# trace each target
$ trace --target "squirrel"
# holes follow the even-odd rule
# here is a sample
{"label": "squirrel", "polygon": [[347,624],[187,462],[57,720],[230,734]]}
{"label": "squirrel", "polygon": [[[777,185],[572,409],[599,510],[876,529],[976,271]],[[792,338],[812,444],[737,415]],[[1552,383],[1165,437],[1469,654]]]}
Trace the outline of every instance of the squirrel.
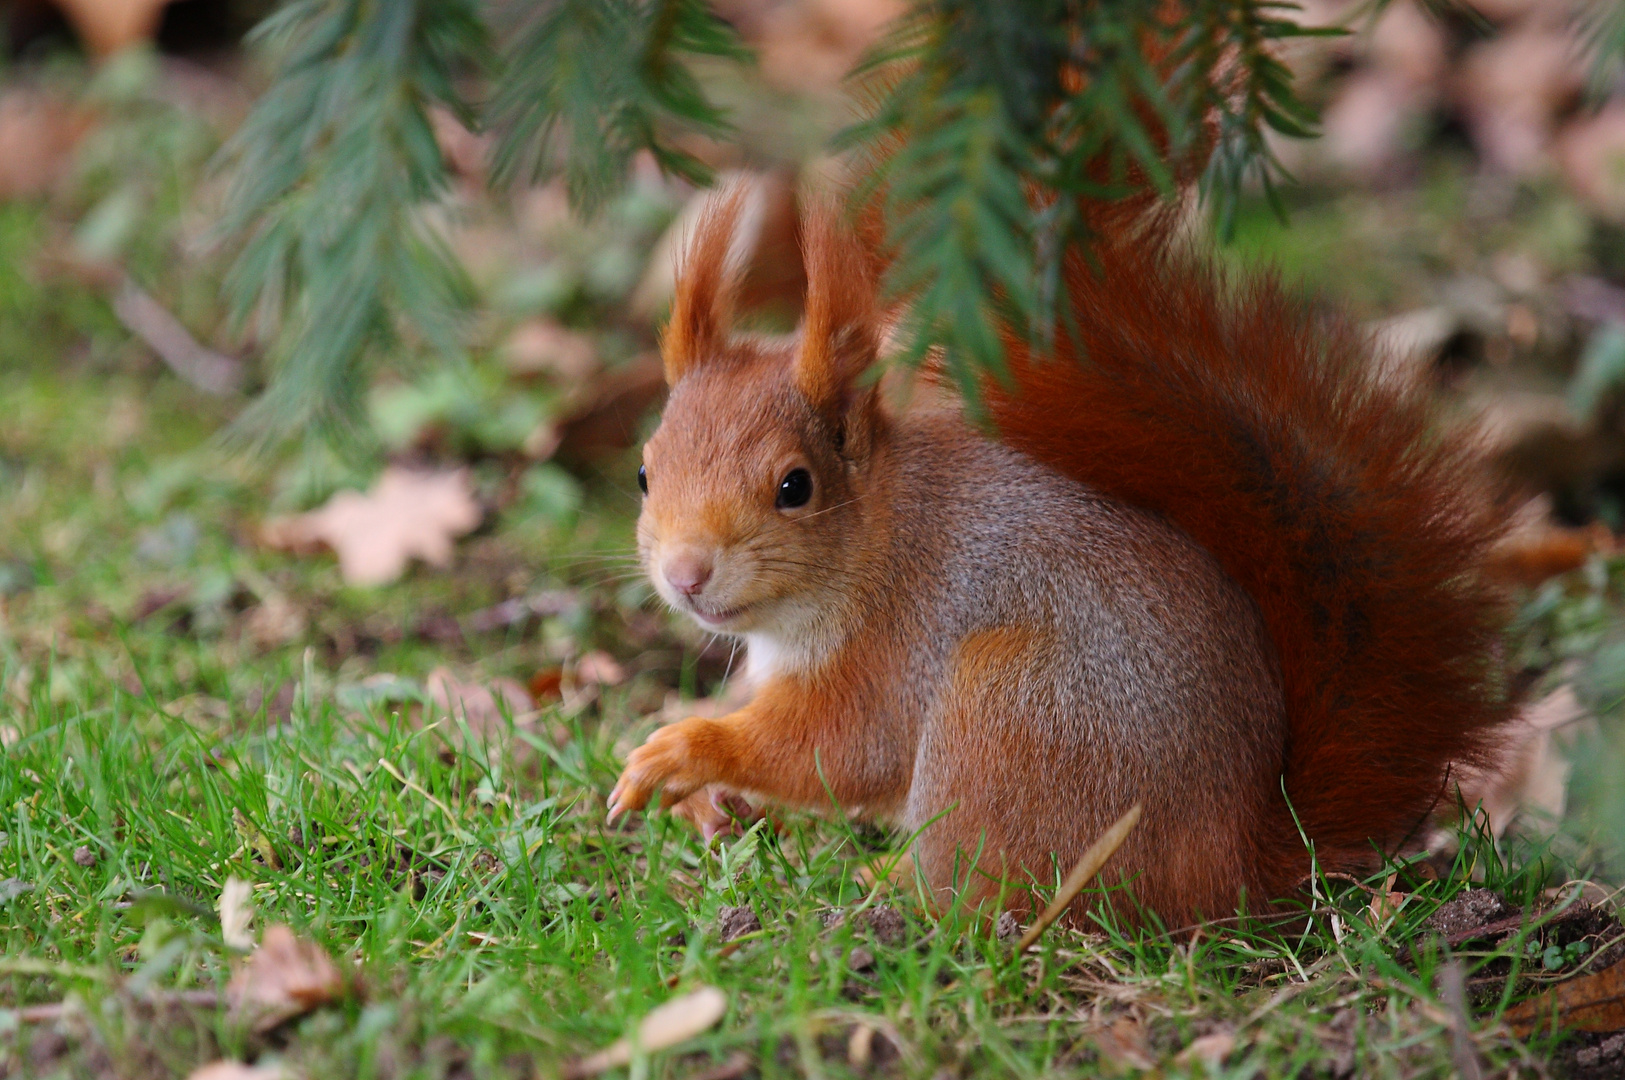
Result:
{"label": "squirrel", "polygon": [[[1492,761],[1510,702],[1497,661],[1504,599],[1479,570],[1499,530],[1470,431],[1441,428],[1424,395],[1375,373],[1370,338],[1352,321],[1298,299],[1271,274],[1222,271],[1184,239],[1173,209],[1095,207],[1090,252],[1068,252],[1063,275],[1077,326],[1040,357],[1017,332],[1004,338],[1008,374],[979,387],[986,425],[961,405],[898,408],[866,373],[881,361],[889,329],[873,247],[835,210],[811,213],[801,228],[807,292],[799,330],[783,337],[733,332],[734,233],[744,200],[737,189],[715,194],[688,242],[661,347],[670,396],[642,455],[638,552],[659,596],[707,630],[744,640],[750,699],[734,713],[664,725],[631,754],[608,802],[611,821],[654,798],[711,834],[731,823],[726,800],[844,813],[918,832],[911,854],[933,903],[999,904],[1024,915],[1109,825],[1137,803],[1144,817],[1097,878],[1123,919],[1174,926],[1278,908],[1318,870],[1365,871],[1412,838],[1449,791],[1452,768]],[[1072,919],[1103,898],[1099,888],[1073,902]]]}

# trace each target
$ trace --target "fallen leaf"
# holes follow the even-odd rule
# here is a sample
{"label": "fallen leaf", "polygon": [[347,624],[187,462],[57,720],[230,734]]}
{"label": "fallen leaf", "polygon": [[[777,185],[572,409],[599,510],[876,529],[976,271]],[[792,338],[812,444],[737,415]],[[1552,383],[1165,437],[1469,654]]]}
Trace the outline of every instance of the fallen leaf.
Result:
{"label": "fallen leaf", "polygon": [[75,110],[65,101],[55,96],[29,88],[9,88],[0,94],[0,199],[28,198],[48,194],[66,173],[75,146],[91,124],[88,116]]}
{"label": "fallen leaf", "polygon": [[532,697],[537,701],[552,700],[562,697],[563,672],[561,668],[553,667],[539,670],[530,677],[527,688]]}
{"label": "fallen leaf", "polygon": [[486,174],[486,164],[491,142],[491,136],[472,132],[446,108],[436,106],[429,109],[429,119],[442,155],[453,171],[463,178],[483,185]]}
{"label": "fallen leaf", "polygon": [[151,39],[157,31],[162,11],[171,0],[56,0],[90,51],[99,56],[105,57],[135,43]]}
{"label": "fallen leaf", "polygon": [[227,1059],[222,1059],[198,1067],[189,1074],[187,1080],[281,1080],[287,1075],[279,1065],[248,1065],[244,1063]]}
{"label": "fallen leaf", "polygon": [[230,875],[222,888],[217,906],[221,927],[221,938],[229,948],[247,951],[254,949],[254,940],[249,929],[253,914],[252,896],[253,890],[251,883]]}
{"label": "fallen leaf", "polygon": [[[704,986],[687,994],[667,1002],[651,1011],[638,1025],[636,1039],[637,1048],[644,1053],[666,1049],[701,1034],[719,1022],[727,1010],[727,997],[720,989]],[[624,1037],[602,1051],[567,1065],[562,1073],[567,1078],[583,1078],[627,1065],[633,1058],[633,1043]]]}
{"label": "fallen leaf", "polygon": [[1452,1039],[1452,1061],[1455,1067],[1455,1075],[1461,1080],[1483,1080],[1483,1065],[1472,1042],[1470,1021],[1468,1017],[1464,971],[1460,961],[1453,959],[1443,966],[1438,975],[1439,999],[1447,1010],[1447,1019]]}
{"label": "fallen leaf", "polygon": [[1579,568],[1595,553],[1609,554],[1617,547],[1611,532],[1601,522],[1583,529],[1557,524],[1550,495],[1542,494],[1531,499],[1513,513],[1505,533],[1489,554],[1487,570],[1493,577],[1512,583],[1534,586],[1551,577]]}
{"label": "fallen leaf", "polygon": [[575,680],[578,684],[617,685],[625,680],[626,674],[622,665],[606,652],[595,650],[585,654],[577,661],[575,669]]}
{"label": "fallen leaf", "polygon": [[248,1021],[255,1032],[264,1033],[285,1022],[343,997],[347,988],[342,974],[328,955],[318,944],[298,938],[285,924],[273,924],[265,932],[262,944],[239,968],[228,985],[227,996],[234,1012]]}
{"label": "fallen leaf", "polygon": [[461,715],[475,733],[486,733],[496,730],[502,724],[504,712],[512,718],[530,712],[534,707],[534,701],[524,686],[511,678],[497,678],[484,685],[461,680],[445,667],[438,667],[432,671],[425,681],[425,687],[430,697],[441,709],[454,716]]}
{"label": "fallen leaf", "polygon": [[1390,874],[1381,889],[1373,893],[1368,908],[1368,921],[1374,926],[1383,928],[1401,909],[1410,896],[1403,892],[1394,891],[1393,887],[1397,878],[1397,874]]}
{"label": "fallen leaf", "polygon": [[1558,137],[1554,152],[1565,179],[1574,192],[1597,213],[1615,220],[1625,220],[1625,103],[1616,102],[1595,114],[1570,123]]}
{"label": "fallen leaf", "polygon": [[1499,838],[1518,813],[1531,810],[1538,820],[1554,822],[1563,816],[1570,765],[1553,745],[1552,732],[1582,720],[1588,714],[1570,686],[1564,685],[1536,702],[1524,705],[1505,728],[1505,750],[1497,766],[1487,769],[1462,768],[1458,780],[1463,804],[1471,811],[1480,807],[1491,834]]}
{"label": "fallen leaf", "polygon": [[244,630],[254,644],[265,650],[278,648],[303,636],[307,628],[307,621],[304,612],[286,597],[280,594],[271,594],[249,612],[244,623]]}
{"label": "fallen leaf", "polygon": [[1101,1056],[1117,1066],[1143,1070],[1150,1070],[1156,1065],[1144,1027],[1132,1019],[1124,1017],[1114,1020],[1109,1027],[1095,1033],[1094,1040]]}
{"label": "fallen leaf", "polygon": [[1237,1040],[1233,1033],[1226,1031],[1218,1031],[1197,1038],[1175,1057],[1175,1061],[1181,1065],[1201,1064],[1212,1066],[1220,1066],[1233,1051]]}
{"label": "fallen leaf", "polygon": [[535,318],[521,323],[508,338],[504,350],[508,370],[517,375],[550,374],[570,388],[586,383],[598,373],[600,366],[596,348],[590,337],[568,329],[551,319]]}
{"label": "fallen leaf", "polygon": [[417,471],[391,466],[366,495],[353,491],[338,492],[318,511],[270,519],[263,526],[261,536],[266,546],[300,553],[325,547],[337,553],[343,580],[352,585],[382,585],[400,578],[414,556],[439,569],[450,565],[454,539],[475,529],[483,514],[470,492],[467,470]]}
{"label": "fallen leaf", "polygon": [[1448,60],[1448,44],[1439,19],[1427,13],[1416,2],[1392,2],[1386,4],[1366,43],[1372,65],[1421,87],[1435,84],[1444,73]]}
{"label": "fallen leaf", "polygon": [[1323,125],[1326,152],[1334,163],[1364,178],[1377,179],[1392,168],[1404,153],[1406,128],[1429,105],[1429,96],[1411,81],[1380,70],[1369,70],[1349,78],[1324,114]]}
{"label": "fallen leaf", "polygon": [[1544,1027],[1551,1019],[1561,1028],[1600,1032],[1611,1032],[1625,1029],[1625,961],[1599,972],[1563,981],[1541,994],[1509,1008],[1502,1018],[1519,1037],[1527,1036]]}
{"label": "fallen leaf", "polygon": [[1470,47],[1458,69],[1457,90],[1474,142],[1484,160],[1494,168],[1516,175],[1527,174],[1543,163],[1555,116],[1581,93],[1585,67],[1575,35],[1558,28],[1523,24],[1512,31]]}
{"label": "fallen leaf", "polygon": [[662,364],[658,355],[647,353],[605,373],[594,381],[594,396],[574,412],[560,419],[557,426],[559,456],[571,460],[590,460],[626,449],[636,443],[643,417],[665,395],[666,387]]}

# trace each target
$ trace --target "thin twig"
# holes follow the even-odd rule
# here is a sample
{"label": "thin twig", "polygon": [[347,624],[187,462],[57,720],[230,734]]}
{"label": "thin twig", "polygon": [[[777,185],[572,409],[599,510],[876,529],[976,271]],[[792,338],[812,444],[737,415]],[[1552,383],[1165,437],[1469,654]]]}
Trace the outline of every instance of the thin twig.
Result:
{"label": "thin twig", "polygon": [[107,981],[111,974],[104,969],[68,964],[58,963],[36,958],[22,957],[0,958],[0,974],[11,975],[37,976],[98,981]]}
{"label": "thin twig", "polygon": [[177,318],[126,276],[119,286],[112,302],[114,312],[127,329],[152,349],[171,371],[194,388],[214,396],[228,396],[240,390],[245,380],[245,370],[241,361],[202,346]]}
{"label": "thin twig", "polygon": [[1050,905],[1021,938],[1016,947],[1018,953],[1026,951],[1062,913],[1070,903],[1118,849],[1140,820],[1142,809],[1140,804],[1136,804],[1115,823],[1085,852],[1066,879]]}
{"label": "thin twig", "polygon": [[1449,1025],[1452,1041],[1451,1057],[1458,1077],[1462,1080],[1482,1080],[1483,1068],[1471,1039],[1471,1026],[1467,1014],[1464,970],[1459,960],[1451,960],[1439,970],[1438,996],[1448,1011]]}

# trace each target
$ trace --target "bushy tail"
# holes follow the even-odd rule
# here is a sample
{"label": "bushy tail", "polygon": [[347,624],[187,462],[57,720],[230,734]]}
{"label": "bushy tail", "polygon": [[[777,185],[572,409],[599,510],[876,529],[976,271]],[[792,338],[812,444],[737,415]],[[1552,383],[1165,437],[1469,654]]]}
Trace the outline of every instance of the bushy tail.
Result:
{"label": "bushy tail", "polygon": [[[1020,340],[1008,341],[1014,385],[988,387],[988,405],[1003,440],[1075,479],[1172,520],[1208,549],[1257,601],[1278,652],[1290,729],[1283,767],[1285,792],[1324,869],[1370,862],[1374,844],[1388,850],[1414,832],[1435,804],[1450,805],[1450,763],[1484,761],[1506,709],[1494,664],[1502,605],[1477,571],[1498,529],[1467,435],[1440,430],[1421,395],[1386,384],[1372,373],[1368,337],[1347,320],[1311,311],[1270,276],[1226,274],[1179,246],[1171,213],[1145,214],[1141,205],[1100,212],[1094,256],[1075,258],[1067,271],[1078,335],[1061,334],[1056,358],[1033,361]],[[1306,873],[1309,861],[1298,836],[1271,837],[1264,853],[1266,882],[1281,895]]]}

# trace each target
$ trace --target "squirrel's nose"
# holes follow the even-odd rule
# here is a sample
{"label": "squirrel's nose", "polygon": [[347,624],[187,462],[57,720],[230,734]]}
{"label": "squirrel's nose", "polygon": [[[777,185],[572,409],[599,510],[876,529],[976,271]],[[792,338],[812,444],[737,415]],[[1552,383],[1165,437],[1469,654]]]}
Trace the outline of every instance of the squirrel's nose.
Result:
{"label": "squirrel's nose", "polygon": [[713,562],[709,555],[696,552],[680,552],[666,559],[661,572],[676,591],[686,596],[698,595],[712,576]]}

